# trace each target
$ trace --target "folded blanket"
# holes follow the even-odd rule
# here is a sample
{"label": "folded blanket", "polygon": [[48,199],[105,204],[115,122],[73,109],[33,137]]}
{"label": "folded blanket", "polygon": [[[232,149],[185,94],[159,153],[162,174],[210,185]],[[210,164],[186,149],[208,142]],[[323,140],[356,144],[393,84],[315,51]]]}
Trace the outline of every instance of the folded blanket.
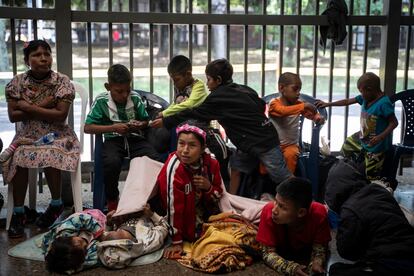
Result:
{"label": "folded blanket", "polygon": [[223,213],[216,216],[211,216],[208,223],[203,224],[204,233],[201,238],[194,243],[185,256],[177,261],[185,266],[195,270],[210,273],[218,273],[229,272],[243,269],[253,263],[253,258],[242,249],[247,247],[260,252],[260,245],[256,240],[257,228],[242,217],[231,213]]}

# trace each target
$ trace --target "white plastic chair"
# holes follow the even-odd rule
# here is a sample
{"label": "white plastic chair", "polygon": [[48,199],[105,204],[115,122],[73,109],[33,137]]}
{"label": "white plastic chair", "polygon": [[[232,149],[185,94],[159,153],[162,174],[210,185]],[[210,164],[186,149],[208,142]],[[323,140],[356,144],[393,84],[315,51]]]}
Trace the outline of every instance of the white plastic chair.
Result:
{"label": "white plastic chair", "polygon": [[[82,207],[81,170],[81,161],[79,157],[79,160],[76,171],[70,173],[74,206],[76,212],[82,211]],[[83,152],[84,128],[84,123],[86,114],[86,110],[88,101],[88,94],[84,87],[78,83],[72,81],[76,92],[81,98],[81,110],[80,133],[80,141],[81,153]],[[37,181],[38,169],[29,169],[28,174],[29,203],[29,207],[32,209],[36,209],[37,185]],[[8,184],[7,214],[6,229],[8,231],[10,224],[14,206],[13,197],[13,185]]]}

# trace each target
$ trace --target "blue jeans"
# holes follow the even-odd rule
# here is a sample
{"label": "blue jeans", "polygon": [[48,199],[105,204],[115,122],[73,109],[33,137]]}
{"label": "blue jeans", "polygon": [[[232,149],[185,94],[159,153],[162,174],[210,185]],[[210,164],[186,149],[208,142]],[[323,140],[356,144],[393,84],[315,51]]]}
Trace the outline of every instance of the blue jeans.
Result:
{"label": "blue jeans", "polygon": [[277,184],[281,183],[283,181],[293,175],[291,173],[287,168],[283,154],[279,146],[277,146],[272,149],[264,153],[260,153],[258,157],[262,163],[266,168],[269,175],[273,182]]}

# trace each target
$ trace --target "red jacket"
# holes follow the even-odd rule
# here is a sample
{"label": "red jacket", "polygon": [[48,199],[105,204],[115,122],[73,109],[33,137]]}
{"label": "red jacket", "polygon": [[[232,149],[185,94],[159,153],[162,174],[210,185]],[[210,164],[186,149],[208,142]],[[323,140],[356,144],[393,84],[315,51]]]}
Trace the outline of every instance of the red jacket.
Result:
{"label": "red jacket", "polygon": [[[163,207],[166,209],[167,213],[166,217],[170,227],[169,231],[175,245],[180,243],[184,240],[189,241],[195,241],[196,216],[195,203],[195,192],[192,184],[193,174],[190,169],[181,163],[175,153],[170,154],[161,171],[158,176],[157,183],[159,190]],[[208,206],[210,204],[216,204],[223,192],[221,186],[222,180],[218,161],[214,159],[208,154],[203,154],[203,162],[202,175],[207,176],[212,185],[209,191],[203,192],[201,200]]]}

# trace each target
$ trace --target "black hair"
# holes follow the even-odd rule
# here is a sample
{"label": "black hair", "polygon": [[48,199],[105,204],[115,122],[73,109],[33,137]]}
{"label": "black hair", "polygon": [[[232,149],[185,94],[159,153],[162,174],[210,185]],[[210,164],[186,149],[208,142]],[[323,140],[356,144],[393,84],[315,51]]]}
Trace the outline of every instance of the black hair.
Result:
{"label": "black hair", "polygon": [[66,273],[64,272],[69,271],[73,270],[76,271],[81,267],[85,260],[86,252],[81,248],[73,246],[73,242],[72,237],[57,237],[52,243],[49,251],[45,257],[46,267],[49,272]]}
{"label": "black hair", "polygon": [[312,186],[309,180],[304,178],[296,177],[290,177],[278,185],[276,190],[279,195],[284,198],[293,202],[297,208],[304,208],[309,209],[310,205],[312,201]]}
{"label": "black hair", "polygon": [[33,40],[26,43],[24,45],[23,51],[24,57],[24,61],[27,65],[28,62],[30,53],[34,52],[35,51],[40,47],[44,48],[45,49],[50,52],[52,52],[50,45],[44,40]]}
{"label": "black hair", "polygon": [[192,71],[192,65],[190,59],[185,56],[181,55],[176,55],[178,56],[173,57],[169,63],[167,68],[168,72],[170,75],[175,74],[184,75],[186,72],[191,71]]}
{"label": "black hair", "polygon": [[300,80],[299,75],[291,72],[286,72],[281,74],[278,80],[278,84],[281,85],[289,85],[294,83],[296,79],[297,80]]}
{"label": "black hair", "polygon": [[361,88],[370,91],[374,92],[381,91],[380,82],[380,78],[375,74],[371,72],[366,72],[358,79],[357,84],[357,88],[359,89]]}
{"label": "black hair", "polygon": [[130,83],[132,79],[130,72],[124,65],[120,64],[115,64],[111,66],[110,66],[107,73],[108,77],[108,82],[110,83],[114,83],[121,84]]}
{"label": "black hair", "polygon": [[[196,120],[191,120],[191,119],[182,123],[177,127],[179,127],[186,124],[200,128],[202,130],[207,133],[205,125],[200,122]],[[179,133],[190,134],[188,133],[194,134],[196,138],[200,141],[201,146],[204,147],[205,145],[205,141],[203,137],[194,132],[188,131],[183,131]]]}
{"label": "black hair", "polygon": [[233,68],[229,61],[225,59],[217,59],[207,64],[205,71],[205,74],[211,77],[216,80],[220,77],[223,85],[228,84],[232,82]]}

